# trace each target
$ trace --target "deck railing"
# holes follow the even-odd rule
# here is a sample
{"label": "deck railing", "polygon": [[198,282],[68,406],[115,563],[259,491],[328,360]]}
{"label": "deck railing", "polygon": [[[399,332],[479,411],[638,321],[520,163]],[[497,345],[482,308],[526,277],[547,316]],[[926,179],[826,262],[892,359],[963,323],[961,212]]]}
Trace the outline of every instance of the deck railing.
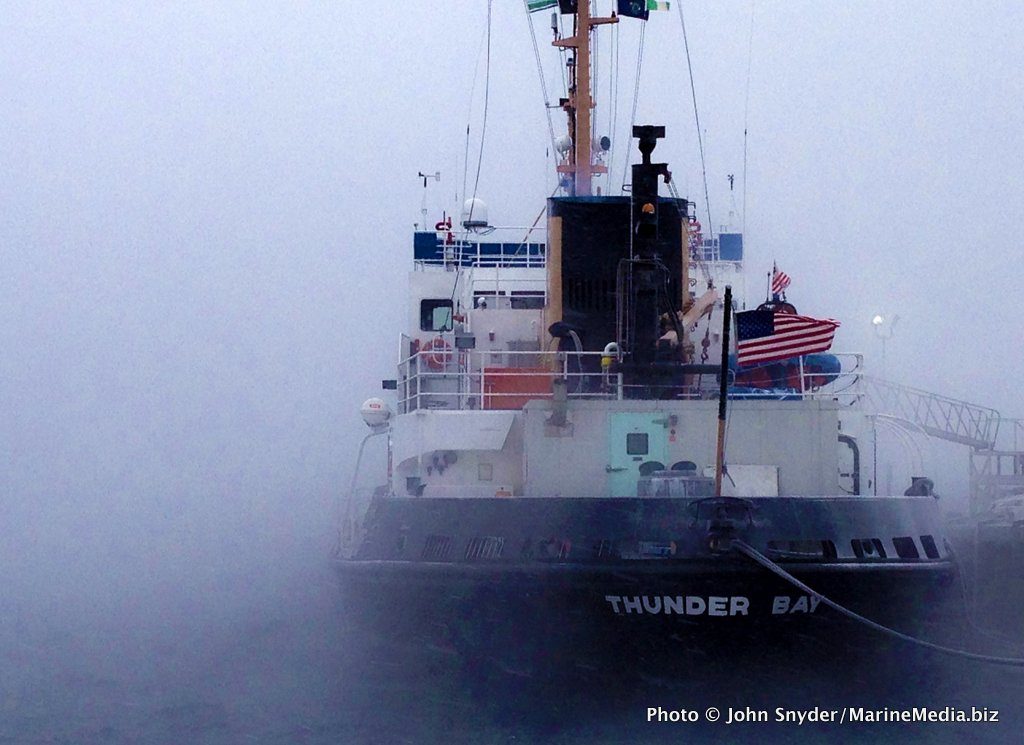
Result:
{"label": "deck railing", "polygon": [[899,417],[913,424],[929,435],[977,449],[990,449],[995,445],[1000,425],[999,411],[987,407],[876,378],[865,378],[865,391],[870,405],[880,412]]}
{"label": "deck railing", "polygon": [[567,398],[621,398],[623,389],[621,375],[600,372],[600,353],[580,353],[531,351],[447,350],[418,351],[399,363],[398,412],[420,409],[520,409],[531,399],[553,398],[552,386],[555,378],[565,378]]}
{"label": "deck railing", "polygon": [[[683,384],[661,387],[649,385],[631,387],[620,373],[601,366],[602,354],[598,352],[568,352],[500,350],[463,350],[443,347],[417,351],[405,357],[399,365],[397,410],[402,413],[420,409],[460,410],[473,409],[519,410],[531,399],[552,399],[554,380],[565,379],[567,398],[618,400],[633,398],[700,399],[717,397],[718,386],[716,374],[688,375]],[[733,398],[793,400],[813,398],[855,403],[861,396],[861,358],[857,355],[847,355],[839,372],[825,373],[804,368],[802,359],[796,362],[798,373],[789,379],[787,387],[754,389],[734,387],[729,396]]]}
{"label": "deck railing", "polygon": [[435,239],[437,244],[432,243],[423,251],[418,252],[415,261],[416,267],[439,266],[521,268],[543,268],[545,264],[545,246],[546,226],[538,225],[530,227],[495,227],[483,229],[478,232],[460,231],[447,234],[438,231]]}

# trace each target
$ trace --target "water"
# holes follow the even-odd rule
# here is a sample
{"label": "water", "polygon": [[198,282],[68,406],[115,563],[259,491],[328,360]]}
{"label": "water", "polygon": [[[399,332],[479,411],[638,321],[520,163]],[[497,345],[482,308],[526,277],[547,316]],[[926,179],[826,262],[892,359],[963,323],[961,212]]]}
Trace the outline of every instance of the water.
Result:
{"label": "water", "polygon": [[[708,650],[688,653],[678,664],[612,671],[567,662],[541,676],[494,659],[466,660],[444,645],[423,645],[394,639],[384,631],[355,630],[347,621],[326,560],[297,569],[270,591],[258,592],[260,567],[223,588],[222,603],[214,596],[190,598],[180,592],[149,596],[124,615],[84,604],[67,612],[44,614],[2,604],[4,624],[0,629],[0,743],[414,743],[511,742],[600,743],[758,739],[771,742],[872,742],[899,738],[905,742],[1019,742],[1024,721],[1024,671],[943,658],[879,640],[871,648],[800,640],[783,651],[755,650],[726,658]],[[710,707],[764,710],[857,706],[902,708],[918,706],[998,709],[999,723],[938,724],[916,723],[845,724],[707,723],[705,711]],[[702,720],[693,724],[647,722],[647,709],[659,706],[666,710],[697,710]]]}

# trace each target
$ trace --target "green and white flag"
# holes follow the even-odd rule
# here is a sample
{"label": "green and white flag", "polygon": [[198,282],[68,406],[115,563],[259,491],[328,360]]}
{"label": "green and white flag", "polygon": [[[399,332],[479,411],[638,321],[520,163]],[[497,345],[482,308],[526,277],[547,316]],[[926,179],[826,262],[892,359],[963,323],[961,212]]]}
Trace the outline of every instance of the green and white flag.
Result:
{"label": "green and white flag", "polygon": [[527,10],[531,13],[538,11],[543,10],[557,6],[558,4],[557,0],[527,0]]}
{"label": "green and white flag", "polygon": [[647,0],[646,6],[648,11],[668,11],[670,8],[670,4],[668,1],[656,0]]}

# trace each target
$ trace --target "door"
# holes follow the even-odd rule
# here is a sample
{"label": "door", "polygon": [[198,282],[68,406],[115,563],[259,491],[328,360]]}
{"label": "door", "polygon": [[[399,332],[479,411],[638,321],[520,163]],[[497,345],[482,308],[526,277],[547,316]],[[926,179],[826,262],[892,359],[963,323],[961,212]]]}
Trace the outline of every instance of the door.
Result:
{"label": "door", "polygon": [[659,470],[666,468],[667,440],[666,417],[661,412],[643,413],[616,413],[610,415],[609,458],[607,467],[609,496],[636,496],[637,481],[640,475],[640,465],[649,462],[657,462]]}

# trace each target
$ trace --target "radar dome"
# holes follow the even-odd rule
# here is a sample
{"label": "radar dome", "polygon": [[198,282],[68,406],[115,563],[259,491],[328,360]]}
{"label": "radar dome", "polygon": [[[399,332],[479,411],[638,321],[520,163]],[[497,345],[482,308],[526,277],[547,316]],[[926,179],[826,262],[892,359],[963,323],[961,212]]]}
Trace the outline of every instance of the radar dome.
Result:
{"label": "radar dome", "polygon": [[373,429],[379,429],[384,427],[390,418],[392,413],[389,407],[382,399],[374,397],[366,400],[362,405],[360,411],[362,417],[367,426]]}
{"label": "radar dome", "polygon": [[462,217],[462,223],[465,228],[482,228],[488,226],[487,204],[481,199],[477,198],[471,198],[466,200],[463,206]]}

